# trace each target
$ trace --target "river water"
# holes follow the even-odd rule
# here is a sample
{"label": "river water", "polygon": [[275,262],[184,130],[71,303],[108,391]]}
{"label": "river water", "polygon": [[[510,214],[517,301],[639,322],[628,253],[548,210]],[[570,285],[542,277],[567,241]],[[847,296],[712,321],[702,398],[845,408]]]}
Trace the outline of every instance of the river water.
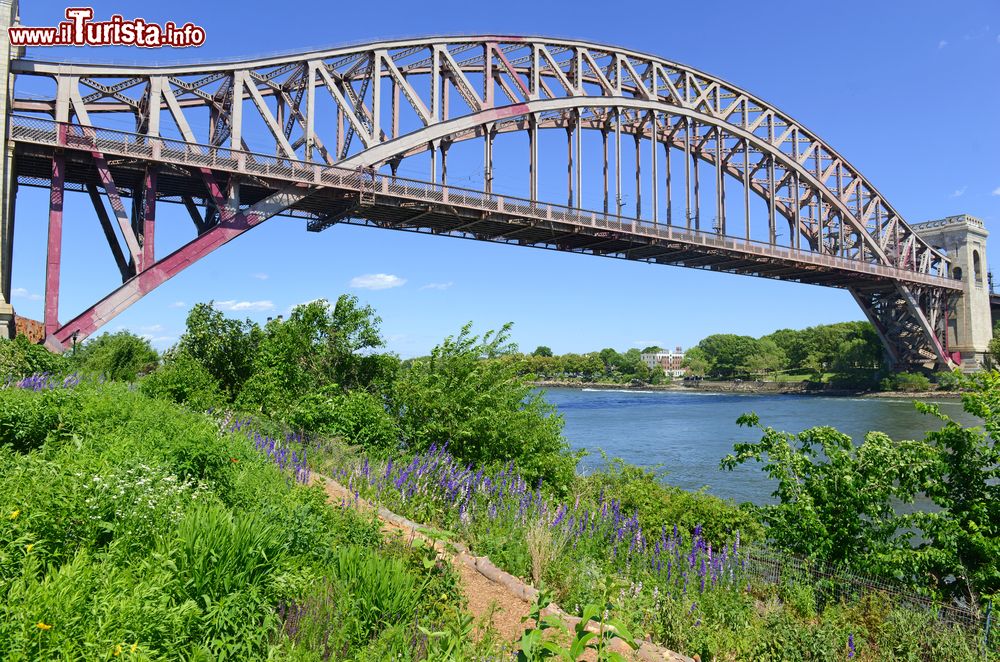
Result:
{"label": "river water", "polygon": [[[792,433],[818,425],[834,426],[860,443],[867,431],[880,430],[894,439],[922,439],[926,430],[940,427],[940,421],[915,411],[912,400],[901,399],[681,392],[644,392],[617,390],[547,388],[544,398],[556,406],[565,419],[564,434],[574,448],[585,449],[590,453],[581,463],[581,470],[587,471],[603,465],[600,450],[631,463],[666,471],[665,481],[689,490],[706,488],[709,493],[739,501],[769,503],[774,487],[755,462],[730,471],[719,470],[719,460],[733,449],[733,443],[759,441],[760,433],[736,425],[736,419],[745,412],[756,412],[764,425]],[[964,413],[959,399],[936,401],[943,412],[965,424],[977,424],[979,420]]]}

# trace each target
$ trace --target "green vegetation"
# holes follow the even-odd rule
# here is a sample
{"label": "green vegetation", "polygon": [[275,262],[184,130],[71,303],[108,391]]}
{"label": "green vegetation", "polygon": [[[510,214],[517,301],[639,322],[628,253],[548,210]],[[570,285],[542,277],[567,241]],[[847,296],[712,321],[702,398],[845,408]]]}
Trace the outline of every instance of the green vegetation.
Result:
{"label": "green vegetation", "polygon": [[685,364],[693,373],[716,379],[773,379],[786,375],[794,375],[820,382],[827,381],[841,387],[860,388],[873,385],[883,370],[883,350],[873,327],[864,321],[814,326],[803,330],[783,329],[757,339],[747,336],[720,334],[709,336],[685,354]]}
{"label": "green vegetation", "polygon": [[[509,340],[509,327],[475,336],[468,325],[422,358],[404,361],[385,351],[375,311],[349,296],[306,304],[264,325],[228,319],[208,303],[193,308],[179,344],[159,358],[141,338],[123,332],[94,339],[64,359],[19,341],[0,343],[0,362],[14,377],[37,371],[102,375],[110,381],[63,388],[39,378],[0,390],[0,590],[0,659],[139,657],[144,659],[433,660],[495,659],[502,654],[491,638],[475,635],[452,569],[427,549],[382,538],[374,521],[358,515],[346,498],[340,508],[327,505],[322,490],[294,484],[311,470],[334,474],[344,486],[422,524],[430,536],[464,542],[505,570],[546,588],[516,648],[521,659],[575,659],[587,649],[599,659],[614,659],[608,625],[628,644],[635,632],[701,659],[805,660],[1000,659],[977,631],[950,624],[916,598],[980,606],[1000,593],[1000,459],[994,440],[1000,433],[1000,374],[939,377],[940,387],[965,391],[966,410],[984,420],[982,430],[950,422],[921,441],[897,442],[873,432],[859,445],[830,427],[780,434],[747,414],[740,422],[760,429],[761,442],[737,445],[724,467],[759,461],[776,486],[777,503],[760,509],[670,487],[658,473],[610,459],[603,470],[582,477],[562,433],[562,419],[525,380],[530,376],[621,381],[652,380],[636,349],[556,356],[545,346],[525,357]],[[712,335],[688,353],[690,369],[718,378],[774,377],[869,383],[883,370],[867,324],[851,323],[751,337]],[[540,614],[549,597],[601,631],[564,630]],[[898,514],[895,505],[920,498],[934,502],[934,513]],[[921,375],[890,376],[892,387],[925,386]]]}
{"label": "green vegetation", "polygon": [[588,382],[627,383],[634,381],[655,384],[664,382],[664,376],[661,370],[651,370],[641,359],[641,352],[637,349],[633,348],[621,353],[612,348],[606,348],[600,351],[583,354],[570,353],[554,357],[549,347],[541,346],[531,354],[518,357],[519,373],[523,375],[531,375],[540,380],[558,380]]}
{"label": "green vegetation", "polygon": [[349,510],[328,507],[322,489],[294,486],[244,435],[219,433],[213,420],[113,384],[39,391],[0,390],[0,603],[0,658],[7,660],[136,658],[157,659],[384,659],[388,651],[407,652],[419,626],[435,627],[444,621],[448,603],[458,603],[452,571],[408,546],[382,540],[375,524]]}
{"label": "green vegetation", "polygon": [[[982,419],[983,428],[965,428],[940,412],[937,406],[917,403],[919,410],[944,422],[940,430],[929,432],[924,440],[894,442],[882,433],[870,432],[859,447],[848,437],[829,427],[814,428],[793,436],[760,425],[756,415],[742,416],[740,424],[758,427],[764,433],[759,443],[736,445],[734,454],[723,459],[722,466],[730,469],[749,460],[765,462],[764,470],[776,481],[779,503],[760,509],[771,539],[782,548],[810,558],[890,577],[947,598],[959,598],[971,604],[1000,593],[1000,450],[996,444],[1000,431],[1000,373],[988,372],[970,378],[970,391],[962,397],[965,411]],[[911,503],[920,496],[934,503],[936,510],[898,513],[895,503]]]}

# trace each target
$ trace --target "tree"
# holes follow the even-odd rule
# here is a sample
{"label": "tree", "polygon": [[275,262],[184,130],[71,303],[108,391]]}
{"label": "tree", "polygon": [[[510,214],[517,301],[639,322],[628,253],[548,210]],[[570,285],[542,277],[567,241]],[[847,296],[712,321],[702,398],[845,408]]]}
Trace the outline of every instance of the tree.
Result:
{"label": "tree", "polygon": [[574,475],[576,456],[570,454],[568,444],[561,435],[563,419],[518,374],[516,362],[504,359],[517,350],[509,340],[510,324],[480,337],[471,334],[471,323],[464,326],[457,336],[448,338],[432,350],[430,358],[415,361],[400,373],[394,392],[393,402],[405,446],[414,451],[421,451],[433,446],[447,446],[449,452],[465,462],[488,464],[514,462],[528,480],[542,479],[557,487],[565,487]]}
{"label": "tree", "polygon": [[343,294],[332,307],[325,299],[294,307],[287,320],[272,319],[261,332],[250,375],[239,395],[239,405],[270,414],[280,414],[289,410],[297,400],[311,390],[329,385],[337,385],[343,390],[360,389],[387,390],[398,365],[398,360],[395,356],[374,352],[384,344],[377,327],[381,321],[370,306],[360,306],[356,297]]}
{"label": "tree", "polygon": [[244,321],[228,318],[211,303],[197,303],[189,313],[186,320],[186,329],[175,348],[177,352],[186,354],[199,363],[217,381],[222,392],[228,401],[234,400],[251,374],[261,336],[260,327],[248,319]]}
{"label": "tree", "polygon": [[620,356],[618,352],[612,348],[606,348],[600,351],[598,355],[603,364],[603,371],[604,375],[610,377],[618,370],[620,362]]}
{"label": "tree", "polygon": [[758,341],[758,351],[748,357],[744,366],[747,372],[752,375],[759,376],[765,376],[769,373],[781,370],[786,365],[786,359],[784,354],[774,341],[766,338]]}
{"label": "tree", "polygon": [[547,346],[538,346],[531,355],[538,357],[552,357],[553,353],[551,349]]}
{"label": "tree", "polygon": [[185,405],[196,411],[203,411],[217,407],[224,402],[218,382],[203,365],[187,354],[182,352],[167,353],[163,365],[140,381],[139,390],[146,395]]}
{"label": "tree", "polygon": [[994,365],[1000,365],[1000,321],[997,321],[993,327],[992,337],[988,345],[988,352],[989,356],[992,360]]}
{"label": "tree", "polygon": [[746,367],[750,357],[761,353],[760,343],[752,337],[729,334],[715,334],[703,339],[697,346],[701,351],[708,364],[708,373],[712,376],[727,379],[746,373]]}
{"label": "tree", "polygon": [[653,345],[655,346],[650,346],[643,349],[641,351],[642,354],[654,354],[663,352],[663,348]]}
{"label": "tree", "polygon": [[774,494],[780,503],[760,507],[770,538],[779,546],[792,552],[833,564],[856,564],[860,568],[877,561],[884,566],[893,556],[906,550],[910,543],[908,538],[896,536],[901,522],[893,507],[893,498],[909,504],[919,489],[921,478],[933,463],[933,454],[920,442],[893,443],[884,433],[870,432],[860,447],[855,447],[851,438],[830,427],[815,427],[794,435],[762,426],[755,414],[744,414],[737,421],[740,426],[757,428],[762,434],[761,442],[735,444],[733,453],[722,459],[721,467],[730,470],[750,460],[764,463],[763,471],[778,484]]}
{"label": "tree", "polygon": [[700,347],[696,346],[687,351],[681,365],[695,375],[699,376],[703,376],[708,372],[710,365],[704,351]]}
{"label": "tree", "polygon": [[84,343],[72,357],[72,364],[82,372],[102,375],[111,381],[134,381],[138,376],[154,369],[158,363],[159,355],[152,347],[147,339],[138,336],[128,331],[121,331],[114,333],[105,333]]}
{"label": "tree", "polygon": [[[967,378],[968,392],[963,395],[964,410],[982,420],[983,426],[965,427],[940,412],[937,406],[917,403],[918,410],[941,420],[944,426],[927,434],[923,440],[895,442],[880,432],[869,433],[860,447],[832,428],[813,428],[794,436],[761,426],[755,414],[741,416],[739,424],[756,427],[763,432],[761,442],[735,445],[734,453],[721,460],[726,470],[751,460],[764,463],[762,469],[778,484],[774,494],[780,502],[760,508],[772,540],[784,549],[824,561],[891,575],[922,585],[931,577],[935,590],[946,596],[960,596],[973,605],[980,596],[996,596],[1000,590],[1000,497],[1000,373],[989,371]],[[929,498],[936,510],[898,514],[893,504],[911,502],[917,497]]]}

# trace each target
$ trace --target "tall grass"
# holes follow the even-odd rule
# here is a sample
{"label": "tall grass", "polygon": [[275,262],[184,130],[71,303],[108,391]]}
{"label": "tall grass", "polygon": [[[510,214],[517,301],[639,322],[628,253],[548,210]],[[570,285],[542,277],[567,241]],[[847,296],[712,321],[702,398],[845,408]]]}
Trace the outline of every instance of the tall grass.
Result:
{"label": "tall grass", "polygon": [[[417,659],[421,623],[432,627],[444,614],[443,604],[423,600],[422,586],[458,601],[449,568],[424,565],[419,553],[382,540],[376,523],[351,511],[328,506],[321,488],[299,485],[246,435],[219,429],[218,422],[116,384],[82,384],[73,387],[0,389],[0,660],[96,660],[113,658],[207,660],[306,659],[333,651],[319,642],[316,649],[289,630],[289,606],[316,604],[316,586],[326,586],[337,595],[337,630],[353,635],[338,638],[335,658],[377,659],[376,650],[402,650],[406,659]],[[324,615],[321,609],[298,618],[302,627]]]}

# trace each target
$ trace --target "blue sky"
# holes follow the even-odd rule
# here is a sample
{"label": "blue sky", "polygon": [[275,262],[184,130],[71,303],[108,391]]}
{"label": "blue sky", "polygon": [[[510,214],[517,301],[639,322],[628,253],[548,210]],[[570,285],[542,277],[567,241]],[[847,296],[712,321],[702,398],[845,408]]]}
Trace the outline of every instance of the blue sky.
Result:
{"label": "blue sky", "polygon": [[[95,19],[119,13],[161,23],[193,21],[207,29],[207,43],[199,49],[144,51],[137,49],[33,49],[33,58],[155,63],[245,57],[385,38],[462,33],[531,34],[588,39],[648,52],[701,69],[747,89],[804,123],[858,167],[909,221],[920,221],[963,212],[981,217],[990,231],[1000,231],[1000,5],[997,0],[905,3],[846,0],[837,3],[769,2],[723,2],[626,4],[577,2],[497,3],[447,2],[415,3],[243,2],[238,10],[211,3],[182,0],[150,6],[94,0]],[[301,302],[351,292],[378,310],[388,346],[405,357],[422,354],[471,319],[481,331],[514,321],[514,338],[527,352],[542,343],[559,352],[660,345],[688,347],[712,332],[758,335],[778,329],[862,318],[848,293],[834,289],[461,240],[344,226],[307,234],[302,222],[276,217],[173,278],[113,321],[107,329],[128,328],[150,337],[161,350],[176,341],[191,303],[213,299],[235,314],[262,321]],[[67,200],[61,317],[65,322],[115,286],[116,271],[87,198],[77,195]],[[19,313],[41,319],[47,191],[22,188],[17,201],[13,304]],[[156,238],[166,244],[180,242],[191,225],[181,209],[160,205]],[[20,11],[25,25],[51,25],[62,19],[65,3],[31,0]],[[989,262],[1000,265],[1000,238],[993,239]]]}

